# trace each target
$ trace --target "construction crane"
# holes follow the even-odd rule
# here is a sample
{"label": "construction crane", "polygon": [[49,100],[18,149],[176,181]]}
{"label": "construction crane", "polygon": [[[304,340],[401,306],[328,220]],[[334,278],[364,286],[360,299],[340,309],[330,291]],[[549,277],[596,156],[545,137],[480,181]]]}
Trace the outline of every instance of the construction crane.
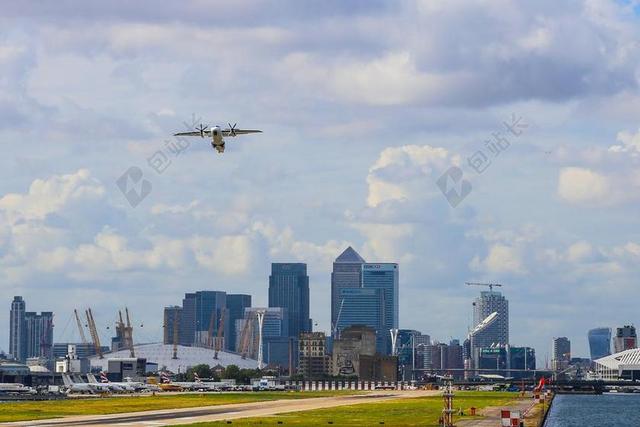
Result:
{"label": "construction crane", "polygon": [[74,309],[74,313],[80,335],[81,340],[83,344],[87,345],[87,340],[84,331],[80,318],[78,314],[77,309]]}
{"label": "construction crane", "polygon": [[344,297],[341,301],[339,310],[334,324],[332,330],[332,338],[337,340],[338,336],[338,327],[343,307],[344,303]]}
{"label": "construction crane", "polygon": [[493,287],[502,287],[503,285],[496,283],[486,283],[468,282],[464,282],[469,286],[484,286],[489,287],[489,290],[492,291]]}
{"label": "construction crane", "polygon": [[173,350],[172,359],[176,360],[177,359],[178,359],[177,353],[178,349],[178,329],[179,321],[178,312],[174,311],[173,328]]}
{"label": "construction crane", "polygon": [[87,319],[89,330],[92,338],[96,353],[100,360],[104,358],[100,342],[99,336],[92,313],[91,308],[90,308],[85,311]]}
{"label": "construction crane", "polygon": [[216,314],[216,308],[214,308],[210,316],[210,319],[206,343],[199,343],[202,345],[206,345],[206,347],[211,349],[214,347],[213,338]]}
{"label": "construction crane", "polygon": [[214,359],[218,360],[218,354],[222,346],[223,341],[224,337],[225,317],[225,310],[224,307],[221,311],[221,316],[218,325],[217,335],[215,341],[215,348]]}
{"label": "construction crane", "polygon": [[118,313],[119,319],[116,323],[116,336],[118,340],[118,344],[116,350],[119,350],[126,345],[125,340],[125,325],[123,320],[122,311],[118,309]]}
{"label": "construction crane", "polygon": [[135,354],[133,338],[133,329],[130,320],[129,312],[127,307],[125,307],[126,319],[127,323],[124,329],[125,334],[124,335],[125,340],[130,350],[130,357],[135,359]]}
{"label": "construction crane", "polygon": [[244,323],[240,339],[240,351],[242,359],[246,359],[249,352],[250,338],[253,334],[253,320],[249,314],[245,315]]}

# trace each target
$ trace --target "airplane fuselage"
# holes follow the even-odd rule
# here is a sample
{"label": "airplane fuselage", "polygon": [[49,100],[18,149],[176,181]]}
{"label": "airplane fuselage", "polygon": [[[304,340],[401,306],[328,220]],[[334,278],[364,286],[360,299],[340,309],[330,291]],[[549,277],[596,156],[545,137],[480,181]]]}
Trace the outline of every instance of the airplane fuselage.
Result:
{"label": "airplane fuselage", "polygon": [[219,126],[214,126],[211,130],[211,137],[212,139],[211,144],[214,149],[219,153],[224,153],[225,143],[222,130]]}

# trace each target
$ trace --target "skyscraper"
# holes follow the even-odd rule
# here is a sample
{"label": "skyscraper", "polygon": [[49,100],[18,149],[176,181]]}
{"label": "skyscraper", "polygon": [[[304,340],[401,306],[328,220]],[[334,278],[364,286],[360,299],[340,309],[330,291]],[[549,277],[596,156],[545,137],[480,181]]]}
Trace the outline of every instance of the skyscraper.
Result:
{"label": "skyscraper", "polygon": [[272,270],[269,280],[269,307],[279,307],[286,308],[289,316],[289,322],[288,331],[289,335],[297,339],[299,336],[300,332],[311,332],[311,320],[309,316],[309,278],[307,274],[307,266],[303,263],[272,263]]}
{"label": "skyscraper", "polygon": [[53,352],[53,312],[43,312],[39,313],[33,312],[25,312],[26,350],[26,357],[51,359]]}
{"label": "skyscraper", "polygon": [[[390,329],[398,329],[399,319],[399,268],[397,263],[367,263],[349,247],[334,263],[334,273],[332,277],[332,307],[335,317],[335,326],[338,333],[348,327],[357,325],[372,327],[376,332],[376,344],[378,353],[391,354],[391,344]],[[360,284],[354,287],[355,281],[359,276]],[[355,270],[356,265],[361,267],[359,275]]]}
{"label": "skyscraper", "polygon": [[362,286],[362,265],[366,262],[350,245],[341,255],[337,257],[333,264],[333,271],[331,275],[331,324],[335,327],[337,318],[340,311],[341,302],[340,293],[342,289],[349,288],[358,288]]}
{"label": "skyscraper", "polygon": [[487,348],[492,345],[501,345],[505,346],[509,344],[509,310],[508,301],[500,292],[494,291],[482,291],[479,297],[474,300],[473,307],[474,327],[478,326],[481,322],[494,312],[498,313],[496,321],[474,336],[473,343],[474,348]]}
{"label": "skyscraper", "polygon": [[178,342],[180,342],[179,339],[180,324],[182,315],[182,307],[178,306],[164,307],[164,338],[163,340],[164,344],[173,344],[174,340],[174,333],[178,333]]}
{"label": "skyscraper", "polygon": [[637,339],[636,330],[633,325],[625,325],[625,326],[616,328],[616,334],[613,340],[614,342],[614,352],[617,353],[626,350],[630,349],[637,348]]}
{"label": "skyscraper", "polygon": [[263,361],[268,364],[289,367],[289,338],[290,334],[288,329],[289,325],[288,312],[286,308],[276,307],[262,308],[250,307],[245,309],[243,318],[236,320],[235,326],[237,339],[236,344],[237,351],[241,353],[247,353],[249,357],[256,358],[258,354],[259,344],[259,325],[256,314],[260,311],[264,312],[264,316],[262,332],[263,344]]}
{"label": "skyscraper", "polygon": [[390,353],[390,339],[389,330],[393,328],[397,329],[399,324],[399,266],[395,263],[380,263],[376,264],[368,263],[362,264],[362,287],[366,289],[381,289],[384,294],[384,300],[383,327],[387,330],[381,331],[388,339],[389,347],[386,353]]}
{"label": "skyscraper", "polygon": [[552,369],[555,371],[559,371],[567,368],[571,359],[571,347],[570,340],[566,337],[558,337],[553,339],[552,346]]}
{"label": "skyscraper", "polygon": [[226,301],[228,320],[230,326],[228,336],[225,340],[226,348],[232,351],[236,351],[236,340],[237,338],[235,325],[237,320],[244,318],[245,309],[251,307],[252,299],[251,295],[239,294],[227,294]]}
{"label": "skyscraper", "polygon": [[601,327],[592,329],[588,333],[588,338],[590,349],[590,354],[591,360],[595,360],[607,356],[611,354],[611,329],[607,327]]}
{"label": "skyscraper", "polygon": [[[215,337],[220,325],[221,317],[224,313],[226,306],[226,293],[217,291],[197,291],[199,292],[185,294],[183,301],[180,323],[180,333],[179,344],[188,346],[193,345],[207,346],[210,342],[209,329],[213,326],[212,332]],[[225,332],[228,333],[227,327]]]}
{"label": "skyscraper", "polygon": [[385,322],[384,316],[385,310],[385,297],[383,289],[369,288],[342,288],[340,291],[340,299],[343,303],[341,313],[336,328],[339,337],[344,329],[353,326],[367,326],[376,331],[376,346],[379,353],[386,353],[386,337],[389,333],[384,334]]}
{"label": "skyscraper", "polygon": [[11,305],[10,318],[10,337],[9,352],[12,357],[23,362],[27,356],[26,345],[25,320],[26,304],[21,296],[15,296]]}

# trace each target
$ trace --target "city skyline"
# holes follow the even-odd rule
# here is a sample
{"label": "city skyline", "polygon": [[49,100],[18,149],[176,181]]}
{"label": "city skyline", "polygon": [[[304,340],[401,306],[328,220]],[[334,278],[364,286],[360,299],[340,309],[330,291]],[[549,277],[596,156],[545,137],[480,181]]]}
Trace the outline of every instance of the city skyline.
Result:
{"label": "city skyline", "polygon": [[[575,355],[589,355],[586,330],[603,325],[615,327],[636,321],[637,278],[640,274],[639,164],[640,48],[640,18],[636,2],[619,1],[523,2],[332,2],[325,7],[292,1],[237,2],[220,0],[214,9],[192,0],[178,6],[144,1],[134,5],[103,3],[81,11],[67,3],[33,10],[28,3],[14,2],[3,8],[0,43],[0,140],[6,151],[0,162],[0,287],[4,296],[22,295],[34,307],[56,311],[56,324],[65,325],[78,301],[92,305],[99,326],[113,325],[118,308],[126,306],[144,326],[140,339],[163,336],[158,313],[187,290],[208,289],[255,295],[254,305],[268,305],[264,283],[271,262],[306,262],[310,274],[311,317],[320,330],[331,330],[330,276],[334,259],[350,245],[368,262],[398,262],[402,267],[401,326],[442,337],[463,336],[471,325],[468,302],[477,295],[464,286],[466,280],[500,282],[511,304],[510,342],[536,347],[540,360],[550,353],[550,336],[568,336]],[[219,156],[206,139],[174,140],[173,133],[235,122],[264,131],[257,137],[236,138]],[[136,171],[142,199],[134,208],[118,184]],[[9,318],[0,318],[0,343],[7,352]],[[213,53],[234,49],[231,62]],[[593,300],[602,307],[594,317]]]}

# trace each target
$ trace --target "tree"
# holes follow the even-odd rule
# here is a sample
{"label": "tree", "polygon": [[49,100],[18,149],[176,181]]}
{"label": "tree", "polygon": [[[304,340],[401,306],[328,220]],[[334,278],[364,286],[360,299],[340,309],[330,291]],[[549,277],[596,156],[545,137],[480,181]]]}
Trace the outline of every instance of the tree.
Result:
{"label": "tree", "polygon": [[224,374],[225,375],[223,375],[225,379],[235,379],[237,382],[239,377],[240,372],[240,368],[236,365],[228,365],[225,369]]}
{"label": "tree", "polygon": [[195,373],[197,373],[200,378],[213,378],[214,376],[210,366],[206,364],[200,364],[187,369],[187,381],[195,381]]}

